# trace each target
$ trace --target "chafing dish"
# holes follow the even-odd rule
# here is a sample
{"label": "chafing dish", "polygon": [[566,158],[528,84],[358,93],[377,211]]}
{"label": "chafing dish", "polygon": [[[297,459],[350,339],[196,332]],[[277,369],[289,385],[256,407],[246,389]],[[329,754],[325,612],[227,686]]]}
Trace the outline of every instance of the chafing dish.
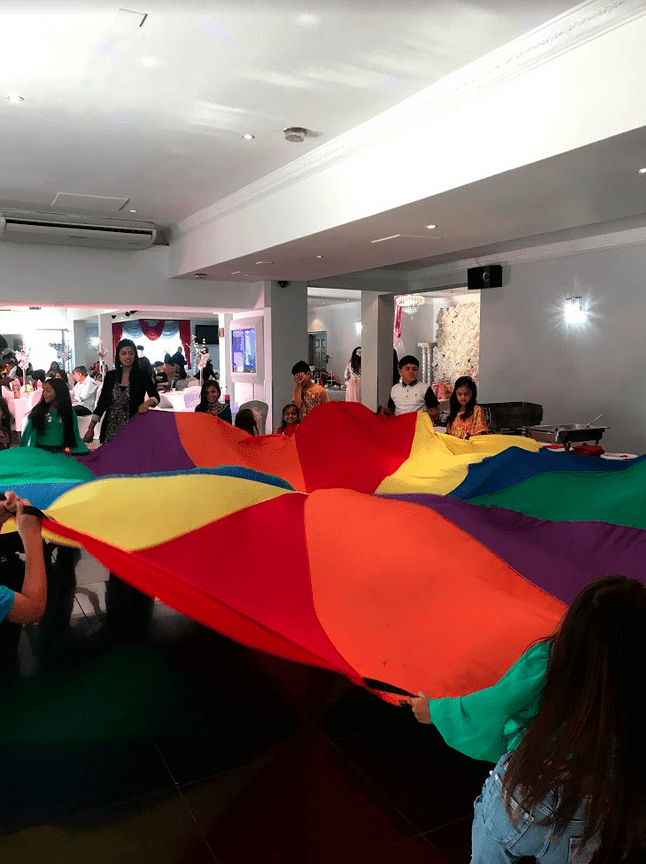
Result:
{"label": "chafing dish", "polygon": [[602,437],[604,432],[610,428],[606,426],[590,426],[586,424],[558,424],[556,425],[544,425],[528,427],[527,432],[529,436],[536,440],[544,443],[561,444],[568,450],[572,443],[590,441],[594,440],[598,444]]}

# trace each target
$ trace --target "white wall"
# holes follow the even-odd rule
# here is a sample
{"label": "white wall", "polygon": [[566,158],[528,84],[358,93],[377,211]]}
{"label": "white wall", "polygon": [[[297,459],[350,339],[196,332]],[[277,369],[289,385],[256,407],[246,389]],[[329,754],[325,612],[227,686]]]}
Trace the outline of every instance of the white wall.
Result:
{"label": "white wall", "polygon": [[357,334],[355,324],[361,321],[361,302],[357,301],[316,307],[312,303],[308,307],[308,332],[325,330],[327,334],[327,353],[331,356],[327,367],[342,383],[344,380],[344,371],[354,349],[361,345],[362,337]]}
{"label": "white wall", "polygon": [[[480,398],[484,401],[531,401],[544,405],[544,423],[587,422],[603,411],[602,423],[611,427],[600,443],[609,451],[646,453],[646,400],[644,396],[644,366],[646,322],[646,247],[626,247],[618,249],[591,251],[563,258],[511,265],[510,282],[502,288],[482,291],[481,310]],[[563,323],[562,306],[564,298],[581,295],[591,306],[590,323],[583,329],[566,328]]]}
{"label": "white wall", "polygon": [[417,344],[421,342],[433,342],[435,337],[437,312],[442,305],[448,305],[447,302],[427,299],[425,303],[413,316],[404,313],[402,317],[402,338],[405,348],[405,354],[410,354],[417,357],[421,362],[421,352]]}
{"label": "white wall", "polygon": [[262,283],[236,283],[169,279],[168,274],[169,247],[159,246],[136,252],[127,252],[46,245],[2,243],[0,247],[0,305],[11,306],[24,304],[45,306],[49,304],[60,307],[116,307],[153,309],[162,307],[177,309],[210,307],[235,310],[253,309],[262,295]]}

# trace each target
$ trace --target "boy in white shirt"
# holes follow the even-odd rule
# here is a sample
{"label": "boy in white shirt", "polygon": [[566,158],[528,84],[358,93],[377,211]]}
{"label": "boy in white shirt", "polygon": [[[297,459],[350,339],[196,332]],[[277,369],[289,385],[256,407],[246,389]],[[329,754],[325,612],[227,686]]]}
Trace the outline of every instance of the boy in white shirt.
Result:
{"label": "boy in white shirt", "polygon": [[430,386],[417,380],[419,371],[419,361],[413,355],[406,355],[399,360],[398,365],[401,378],[400,382],[392,387],[388,405],[381,407],[379,413],[398,415],[421,411],[427,411],[432,419],[439,415],[439,402],[435,394]]}

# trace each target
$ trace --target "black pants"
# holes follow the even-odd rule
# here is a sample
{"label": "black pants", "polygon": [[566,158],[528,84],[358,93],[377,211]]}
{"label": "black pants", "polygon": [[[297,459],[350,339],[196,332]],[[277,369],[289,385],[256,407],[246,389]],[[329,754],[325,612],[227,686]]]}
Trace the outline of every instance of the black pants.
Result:
{"label": "black pants", "polygon": [[92,414],[92,411],[86,407],[81,405],[73,405],[73,409],[77,416],[87,416]]}

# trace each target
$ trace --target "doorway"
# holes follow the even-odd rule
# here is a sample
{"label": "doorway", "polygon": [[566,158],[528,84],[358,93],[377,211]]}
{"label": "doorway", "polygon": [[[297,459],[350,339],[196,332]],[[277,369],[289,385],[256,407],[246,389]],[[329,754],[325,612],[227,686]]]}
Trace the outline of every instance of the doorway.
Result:
{"label": "doorway", "polygon": [[326,331],[320,331],[313,333],[309,333],[309,365],[317,369],[326,370],[327,360],[326,362],[327,348],[327,335]]}

